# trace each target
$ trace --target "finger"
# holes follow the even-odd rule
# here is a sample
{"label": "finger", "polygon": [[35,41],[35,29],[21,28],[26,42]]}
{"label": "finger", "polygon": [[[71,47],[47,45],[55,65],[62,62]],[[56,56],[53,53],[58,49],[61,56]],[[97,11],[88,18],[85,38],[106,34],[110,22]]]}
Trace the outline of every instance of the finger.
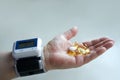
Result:
{"label": "finger", "polygon": [[102,38],[101,38],[94,40],[91,41],[93,46],[94,45],[95,45],[99,43],[100,42],[110,40],[108,38],[104,37]]}
{"label": "finger", "polygon": [[108,40],[108,38],[104,37],[97,39],[91,41],[83,42],[83,44],[87,44],[88,47],[98,44],[100,42],[105,41],[103,40]]}
{"label": "finger", "polygon": [[63,33],[63,36],[68,40],[75,36],[77,33],[78,32],[77,27],[73,27],[73,28]]}
{"label": "finger", "polygon": [[107,49],[111,48],[114,44],[114,42],[115,41],[111,40],[106,43],[101,46],[105,47]]}
{"label": "finger", "polygon": [[84,58],[84,62],[87,63],[92,60],[99,56],[99,55],[103,54],[103,53],[114,45],[114,41],[110,40],[112,41],[109,41],[102,46],[99,47],[92,50],[91,50],[90,54],[86,55]]}
{"label": "finger", "polygon": [[90,52],[91,53],[85,56],[84,57],[84,64],[89,62],[102,54],[107,50],[105,47],[101,47],[97,48],[94,50]]}
{"label": "finger", "polygon": [[102,46],[110,41],[111,40],[104,40],[106,41],[102,41],[98,43],[95,45],[92,46],[95,48]]}

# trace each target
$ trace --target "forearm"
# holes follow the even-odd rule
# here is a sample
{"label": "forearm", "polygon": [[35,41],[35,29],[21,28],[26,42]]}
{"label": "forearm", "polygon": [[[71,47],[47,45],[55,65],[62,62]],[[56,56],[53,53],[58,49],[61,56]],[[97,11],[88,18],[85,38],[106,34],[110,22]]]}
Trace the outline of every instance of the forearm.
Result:
{"label": "forearm", "polygon": [[[9,52],[5,53],[0,53],[0,80],[10,80],[14,78],[17,78],[17,75],[16,74],[14,64],[15,66],[14,61],[14,60],[12,56],[12,52]],[[46,57],[47,53],[45,56],[45,62],[44,60],[45,68],[47,71],[50,70],[50,66],[49,65],[47,60],[46,62]],[[46,52],[44,48],[43,52],[45,55]]]}
{"label": "forearm", "polygon": [[12,56],[12,53],[10,52],[6,53],[0,53],[0,80],[10,80],[16,77],[17,76],[15,72],[14,65],[14,60]]}

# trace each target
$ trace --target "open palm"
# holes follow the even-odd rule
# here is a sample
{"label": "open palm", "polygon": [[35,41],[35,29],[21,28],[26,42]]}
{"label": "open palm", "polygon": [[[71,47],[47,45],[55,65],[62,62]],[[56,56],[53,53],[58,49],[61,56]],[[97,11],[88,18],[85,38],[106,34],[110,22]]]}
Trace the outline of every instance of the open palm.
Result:
{"label": "open palm", "polygon": [[90,54],[86,55],[83,55],[71,56],[67,54],[68,49],[72,44],[69,40],[77,34],[77,32],[78,32],[76,27],[75,27],[71,29],[62,34],[57,36],[48,43],[44,48],[45,63],[46,67],[47,70],[56,69],[60,69],[73,68],[78,67],[84,64],[89,62],[90,61],[94,59],[103,53],[111,47],[113,46],[114,42],[114,41],[110,39],[105,37],[97,39],[91,41],[83,42],[83,43],[87,44],[90,50]]}

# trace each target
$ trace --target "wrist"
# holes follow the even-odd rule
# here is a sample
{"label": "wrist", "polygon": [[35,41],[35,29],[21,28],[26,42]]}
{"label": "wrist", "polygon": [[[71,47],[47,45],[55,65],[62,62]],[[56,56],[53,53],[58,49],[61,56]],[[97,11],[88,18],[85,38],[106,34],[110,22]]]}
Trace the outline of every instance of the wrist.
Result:
{"label": "wrist", "polygon": [[1,66],[1,68],[2,72],[0,77],[6,80],[6,79],[9,80],[15,78],[16,76],[14,65],[14,60],[12,56],[12,53],[10,52],[7,53],[4,53],[0,55],[2,58],[2,63],[1,62],[0,64],[3,64]]}
{"label": "wrist", "polygon": [[17,75],[15,71],[15,67],[13,66],[15,66],[14,61],[14,59],[12,55],[12,53],[11,51],[8,55],[8,63],[10,63],[9,66],[8,70],[9,68],[8,74],[11,74],[10,77],[13,78],[17,77]]}
{"label": "wrist", "polygon": [[50,56],[48,50],[46,46],[43,48],[44,59],[44,63],[46,71],[52,70],[52,66],[50,65],[49,56]]}

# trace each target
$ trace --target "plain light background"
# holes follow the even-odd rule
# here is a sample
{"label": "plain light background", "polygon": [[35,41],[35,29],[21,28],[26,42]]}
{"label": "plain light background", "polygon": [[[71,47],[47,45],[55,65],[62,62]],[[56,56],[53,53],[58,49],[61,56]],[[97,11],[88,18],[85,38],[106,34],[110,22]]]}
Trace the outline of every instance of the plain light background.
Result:
{"label": "plain light background", "polygon": [[74,26],[78,26],[79,32],[71,41],[77,41],[81,42],[90,40],[106,36],[114,40],[115,40],[115,45],[109,50],[98,58],[91,62],[81,67],[73,69],[61,70],[50,71],[44,74],[40,74],[33,76],[15,79],[16,80],[120,80],[120,55],[119,51],[120,47],[120,0],[0,0],[0,51],[3,52],[11,51],[12,49],[13,42],[20,39],[26,39],[36,37],[41,37],[43,40],[43,46],[56,35],[60,34]]}

